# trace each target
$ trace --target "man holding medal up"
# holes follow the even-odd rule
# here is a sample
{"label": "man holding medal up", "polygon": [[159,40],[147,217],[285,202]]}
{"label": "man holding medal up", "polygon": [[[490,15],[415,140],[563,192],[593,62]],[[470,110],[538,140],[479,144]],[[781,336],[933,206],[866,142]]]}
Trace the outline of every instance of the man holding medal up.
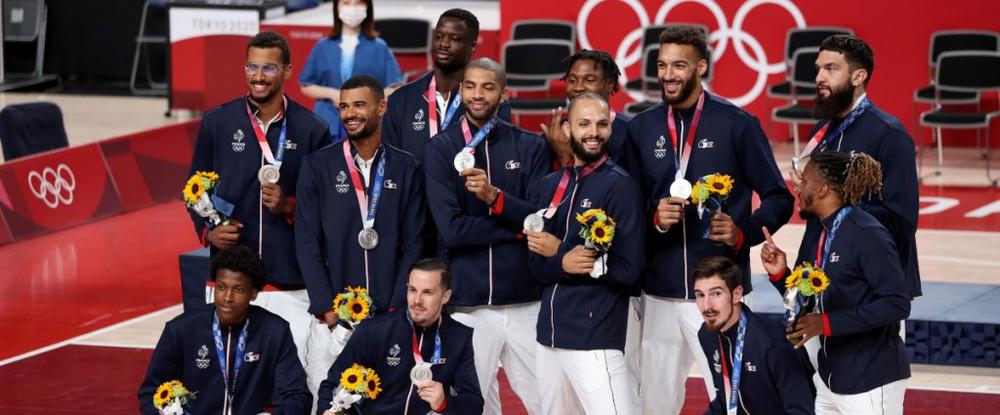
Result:
{"label": "man holding medal up", "polygon": [[[697,332],[702,320],[695,303],[690,270],[700,259],[712,256],[727,256],[740,266],[745,294],[750,293],[749,248],[763,242],[762,225],[774,232],[789,220],[793,209],[793,200],[777,167],[769,143],[756,118],[725,100],[706,92],[700,83],[710,61],[705,34],[701,30],[688,27],[670,27],[661,34],[657,67],[665,102],[638,115],[629,123],[629,139],[638,157],[629,167],[643,190],[647,203],[646,263],[642,280],[644,301],[640,393],[644,414],[678,414],[683,406],[686,380],[693,362],[697,362],[703,374],[710,370],[698,343]],[[730,176],[733,182],[724,206],[702,214],[690,202],[692,184],[705,176],[716,173]],[[710,400],[715,398],[715,390],[707,376],[704,380]],[[760,196],[760,206],[751,213],[752,193]]]}
{"label": "man holding medal up", "polygon": [[369,415],[424,415],[430,413],[464,415],[482,413],[483,402],[473,360],[472,330],[441,311],[452,295],[451,287],[452,277],[446,265],[436,258],[421,259],[411,267],[406,287],[406,309],[399,309],[375,317],[359,325],[345,348],[331,368],[319,391],[317,415],[328,413],[335,390],[340,383],[343,371],[355,364],[373,369],[380,379],[381,392],[375,400],[364,399],[355,404],[358,413]]}
{"label": "man holding medal up", "polygon": [[[821,287],[825,279],[828,287],[818,294],[817,309],[798,318],[794,327],[788,328],[788,339],[797,341],[800,349],[812,338],[820,338],[817,370],[812,379],[818,393],[814,409],[817,414],[902,414],[905,390],[911,372],[903,342],[899,335],[899,324],[910,314],[910,301],[905,276],[899,262],[891,234],[874,216],[855,205],[868,194],[880,192],[882,175],[879,163],[864,153],[845,153],[828,151],[812,155],[804,167],[799,186],[799,206],[803,216],[810,216],[793,268],[809,261],[826,276],[817,281],[810,278],[812,285]],[[784,253],[765,232],[767,240],[761,251],[761,259],[773,285],[784,295],[791,270]]]}
{"label": "man holding medal up", "polygon": [[[213,256],[219,250],[238,245],[248,246],[263,258],[267,282],[255,303],[288,320],[302,363],[312,319],[308,312],[309,301],[296,259],[293,223],[295,207],[295,190],[301,161],[304,156],[329,143],[328,125],[308,109],[293,101],[283,94],[284,82],[292,73],[288,43],[280,36],[272,32],[262,32],[252,37],[247,47],[247,59],[244,66],[248,90],[247,95],[223,104],[206,113],[202,120],[195,146],[189,175],[197,171],[214,171],[221,177],[213,192],[217,199],[215,207],[232,219],[231,223],[209,229],[202,218],[191,215],[202,244],[210,246]],[[206,301],[211,302],[210,292]]]}
{"label": "man holding medal up", "polygon": [[428,205],[438,231],[440,247],[445,251],[455,278],[452,304],[456,306],[454,318],[476,330],[473,339],[476,352],[476,366],[485,398],[487,414],[499,414],[498,360],[502,360],[508,379],[530,414],[539,414],[534,369],[534,327],[538,314],[541,285],[530,276],[526,249],[521,232],[524,218],[534,211],[527,201],[528,190],[550,170],[550,154],[544,139],[497,118],[498,109],[506,93],[506,78],[504,68],[494,60],[483,58],[470,62],[465,71],[461,96],[467,112],[460,122],[437,135],[427,144],[425,156],[426,181]]}
{"label": "man holding medal up", "polygon": [[[539,392],[545,414],[636,414],[639,408],[636,383],[626,364],[624,353],[627,316],[631,289],[638,278],[643,263],[644,219],[641,192],[625,171],[608,158],[607,151],[612,125],[609,105],[602,96],[592,92],[586,92],[574,98],[569,105],[569,122],[562,126],[564,135],[570,137],[575,163],[545,177],[537,187],[533,199],[538,210],[525,219],[532,273],[545,286],[537,326],[536,362]],[[601,231],[581,229],[580,218],[594,213],[596,208],[602,210],[607,218],[601,226]],[[599,254],[589,243],[604,243],[608,251]],[[580,236],[587,233],[586,241]]]}
{"label": "man holding medal up", "polygon": [[338,321],[337,313],[332,309],[334,297],[350,286],[366,288],[373,301],[372,316],[405,306],[405,282],[409,266],[419,259],[426,213],[424,198],[424,174],[419,162],[412,155],[381,141],[381,120],[386,105],[382,85],[372,76],[358,75],[347,80],[341,87],[340,116],[347,132],[347,140],[321,149],[307,157],[303,162],[297,189],[296,230],[297,253],[310,299],[310,313],[319,317],[314,321],[308,344],[306,369],[310,376],[310,386],[315,392],[336,357],[330,353],[331,329]]}

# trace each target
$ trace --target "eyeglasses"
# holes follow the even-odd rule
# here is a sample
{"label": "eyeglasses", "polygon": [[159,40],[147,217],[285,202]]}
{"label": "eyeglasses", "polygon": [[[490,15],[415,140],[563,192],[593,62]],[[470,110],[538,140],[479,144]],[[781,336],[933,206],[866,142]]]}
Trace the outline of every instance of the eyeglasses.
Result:
{"label": "eyeglasses", "polygon": [[279,65],[270,63],[266,64],[251,63],[247,63],[243,66],[247,75],[252,75],[256,74],[259,70],[263,70],[263,75],[267,77],[271,77],[276,75],[281,67]]}

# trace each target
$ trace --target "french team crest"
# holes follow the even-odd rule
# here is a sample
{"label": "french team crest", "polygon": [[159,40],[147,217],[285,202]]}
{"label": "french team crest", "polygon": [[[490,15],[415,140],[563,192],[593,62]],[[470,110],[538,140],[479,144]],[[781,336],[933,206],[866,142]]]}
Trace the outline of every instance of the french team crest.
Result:
{"label": "french team crest", "polygon": [[345,172],[341,170],[336,177],[338,182],[335,186],[337,192],[342,194],[347,193],[350,187],[347,183],[346,185],[347,176]]}
{"label": "french team crest", "polygon": [[389,351],[389,355],[386,359],[387,365],[394,367],[400,364],[401,359],[399,355],[401,351],[399,344],[394,344]]}
{"label": "french team crest", "polygon": [[424,121],[425,114],[422,108],[417,111],[414,117],[415,121],[412,124],[414,131],[422,131],[426,126],[426,121]]}
{"label": "french team crest", "polygon": [[207,345],[202,345],[197,352],[198,358],[195,359],[196,365],[199,369],[207,369],[210,363],[210,359],[207,358],[209,353]]}
{"label": "french team crest", "polygon": [[246,144],[247,143],[243,142],[245,135],[242,129],[238,129],[233,135],[232,150],[235,152],[241,152],[245,150]]}
{"label": "french team crest", "polygon": [[660,159],[664,158],[666,154],[666,148],[665,150],[666,139],[662,134],[655,143],[656,147],[653,152],[655,158]]}

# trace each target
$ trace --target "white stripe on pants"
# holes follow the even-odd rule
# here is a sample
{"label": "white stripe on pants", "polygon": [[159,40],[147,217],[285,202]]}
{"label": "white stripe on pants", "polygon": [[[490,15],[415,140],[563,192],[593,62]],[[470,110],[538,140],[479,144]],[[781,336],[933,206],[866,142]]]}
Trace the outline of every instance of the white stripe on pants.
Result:
{"label": "white stripe on pants", "polygon": [[904,398],[908,379],[899,380],[868,391],[856,394],[838,394],[831,391],[822,381],[817,371],[812,378],[817,390],[817,396],[815,406],[815,414],[822,415],[902,415]]}
{"label": "white stripe on pants", "polygon": [[530,415],[541,415],[537,390],[537,379],[534,372],[535,366],[536,324],[541,303],[537,302],[499,306],[457,307],[451,318],[461,323],[473,328],[473,345],[475,365],[485,403],[484,414],[491,415],[502,415],[499,394],[499,383],[497,379],[499,364],[502,362],[507,378],[513,390],[521,400]]}
{"label": "white stripe on pants", "polygon": [[626,340],[624,352],[628,369],[633,379],[640,380],[641,372],[641,352],[642,322],[641,315],[643,304],[642,297],[630,297],[629,301]]}
{"label": "white stripe on pants", "polygon": [[552,348],[538,344],[536,353],[538,385],[541,404],[546,414],[628,415],[638,413],[638,398],[634,379],[628,371],[623,352],[619,350],[575,350]]}
{"label": "white stripe on pants", "polygon": [[641,354],[642,370],[639,390],[642,404],[642,413],[648,415],[679,414],[683,406],[685,397],[685,383],[693,363],[697,362],[702,374],[710,402],[715,399],[715,389],[711,379],[708,363],[696,334],[704,321],[695,302],[678,299],[669,299],[643,294],[644,303]]}

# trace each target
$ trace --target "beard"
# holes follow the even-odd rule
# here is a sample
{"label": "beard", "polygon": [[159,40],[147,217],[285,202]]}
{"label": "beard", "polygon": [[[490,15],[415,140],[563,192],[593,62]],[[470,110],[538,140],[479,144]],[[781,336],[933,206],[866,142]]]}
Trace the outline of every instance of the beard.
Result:
{"label": "beard", "polygon": [[[260,104],[264,103],[269,102],[277,95],[278,91],[277,89],[269,89],[265,91],[263,95],[258,95],[252,92],[252,87],[251,87],[250,98],[255,102]],[[270,87],[272,83],[265,81],[263,82],[250,82],[251,86],[253,85],[263,85],[266,87]]]}
{"label": "beard", "polygon": [[721,331],[724,326],[726,325],[730,318],[732,313],[732,309],[730,309],[729,313],[725,315],[719,310],[709,310],[714,315],[710,316],[715,318],[711,323],[708,319],[711,317],[705,315],[707,314],[702,312],[703,319],[705,320],[706,328],[711,332],[717,333]]}
{"label": "beard", "polygon": [[815,104],[813,109],[814,115],[818,118],[832,118],[850,108],[854,100],[854,94],[856,87],[849,83],[845,86],[838,89],[830,89],[830,96],[824,98],[820,95],[818,89],[816,97]]}
{"label": "beard", "polygon": [[500,101],[498,101],[492,105],[488,105],[481,110],[477,111],[473,110],[470,106],[464,103],[467,114],[473,119],[477,121],[484,122],[488,121],[495,116],[500,105]]}
{"label": "beard", "polygon": [[814,199],[811,195],[801,194],[800,192],[799,199],[800,197],[799,212],[799,217],[804,220],[808,220],[817,216],[811,209]]}
{"label": "beard", "polygon": [[[364,127],[360,130],[356,132],[347,131],[349,140],[360,140],[365,139],[373,135],[378,126],[378,122],[371,118],[370,118],[365,121]],[[343,124],[346,125],[347,121],[356,120],[356,118],[350,118],[342,121]]]}
{"label": "beard", "polygon": [[588,164],[598,161],[605,155],[608,143],[608,139],[603,140],[600,147],[596,153],[589,153],[584,147],[581,141],[571,134],[570,141],[571,149],[575,157]]}
{"label": "beard", "polygon": [[661,84],[661,92],[665,100],[668,104],[673,105],[686,101],[692,94],[695,89],[697,82],[695,82],[695,77],[694,75],[689,79],[685,80],[683,85],[677,96],[672,98],[667,95],[666,88]]}

